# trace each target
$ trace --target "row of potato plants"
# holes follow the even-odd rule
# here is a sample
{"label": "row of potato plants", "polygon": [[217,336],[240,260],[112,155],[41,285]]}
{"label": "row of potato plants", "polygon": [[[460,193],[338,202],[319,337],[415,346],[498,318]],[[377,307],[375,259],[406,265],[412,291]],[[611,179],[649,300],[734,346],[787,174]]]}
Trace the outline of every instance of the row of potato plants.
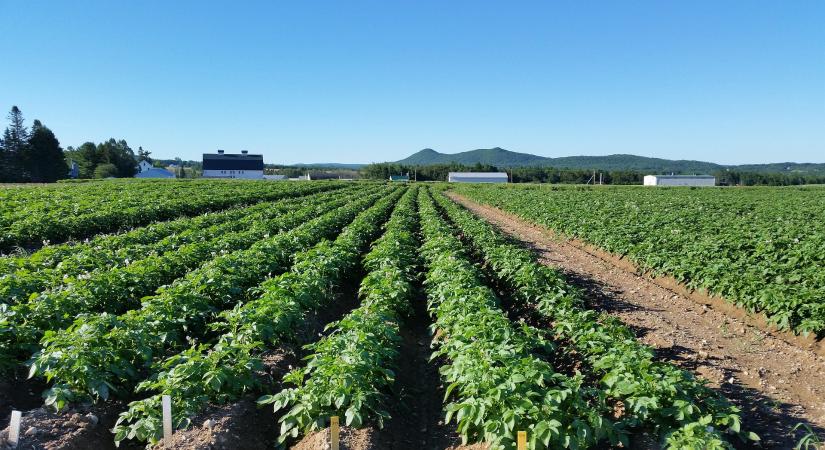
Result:
{"label": "row of potato plants", "polygon": [[456,227],[478,252],[484,264],[485,272],[503,288],[510,299],[534,311],[549,327],[543,331],[549,339],[559,342],[556,349],[585,366],[588,381],[601,391],[611,403],[622,406],[620,415],[615,418],[617,426],[628,432],[648,428],[667,448],[729,448],[726,436],[737,435],[758,441],[756,434],[741,432],[739,410],[691,374],[670,364],[654,361],[652,350],[637,341],[631,331],[615,318],[586,309],[577,291],[567,283],[560,272],[536,262],[530,251],[512,242],[491,225],[439,194],[436,201]]}
{"label": "row of potato plants", "polygon": [[[118,196],[119,205],[137,205],[141,196],[152,196],[152,191],[158,189],[156,185],[149,183],[128,183],[120,181],[115,182],[74,184],[60,184],[41,186],[29,186],[21,185],[0,191],[0,227],[4,227],[26,216],[26,211],[33,213],[59,205],[70,207],[73,213],[80,214],[93,211],[92,202],[88,201],[89,194],[107,192]],[[179,184],[178,188],[189,189],[195,186],[194,184]]]}
{"label": "row of potato plants", "polygon": [[151,255],[126,266],[107,270],[103,268],[81,277],[67,280],[55,288],[34,294],[26,301],[0,311],[0,365],[6,367],[30,356],[38,347],[37,342],[47,330],[56,331],[69,326],[78,314],[101,312],[117,314],[139,306],[141,298],[155,292],[157,288],[169,283],[216,256],[248,248],[268,235],[292,228],[314,217],[320,212],[345,204],[355,196],[334,193],[317,196],[312,203],[301,208],[306,200],[285,201],[282,205],[253,213],[247,220],[214,226],[205,230],[210,234],[202,235],[198,232],[192,241],[164,253]]}
{"label": "row of potato plants", "polygon": [[317,342],[306,347],[312,352],[305,367],[296,368],[284,377],[284,383],[296,386],[261,398],[259,404],[272,404],[276,412],[282,411],[279,442],[283,444],[286,440],[325,427],[327,416],[342,416],[346,426],[358,428],[370,421],[382,427],[389,415],[385,407],[387,397],[395,378],[399,346],[401,340],[399,322],[411,311],[409,303],[415,292],[414,285],[418,275],[418,252],[416,200],[418,188],[413,188],[399,203],[386,227],[385,233],[374,245],[364,259],[364,265],[368,272],[360,284],[361,305],[339,321],[328,326],[332,332]]}
{"label": "row of potato plants", "polygon": [[201,214],[205,212],[220,210],[236,205],[270,201],[293,196],[313,187],[309,185],[263,182],[208,182],[124,183],[125,189],[112,189],[122,186],[117,183],[99,182],[86,187],[70,190],[68,197],[60,198],[60,190],[47,190],[52,195],[38,201],[21,201],[17,206],[5,205],[0,209],[8,222],[0,231],[0,252],[8,251],[16,247],[38,245],[45,241],[60,242],[72,239],[81,239],[101,233],[127,229],[157,221]]}
{"label": "row of potato plants", "polygon": [[[29,219],[28,214],[39,214],[51,217],[56,208],[61,208],[65,211],[77,216],[98,213],[94,203],[104,200],[123,209],[139,206],[146,200],[154,200],[166,196],[167,200],[175,200],[202,190],[213,180],[160,181],[154,180],[122,180],[95,181],[87,183],[63,184],[40,186],[20,186],[0,191],[0,229],[5,229],[17,222]],[[239,183],[232,187],[224,181],[218,181],[224,185],[215,184],[216,188],[224,190],[228,193],[239,192],[244,189]],[[267,189],[260,183],[256,186],[251,186],[247,189],[263,192]]]}
{"label": "row of potato plants", "polygon": [[629,259],[643,269],[655,275],[670,275],[691,289],[701,290],[721,297],[751,311],[764,313],[777,328],[807,334],[825,335],[825,266],[825,187],[807,187],[711,188],[707,189],[622,187],[570,188],[539,186],[500,187],[486,186],[460,186],[456,191],[474,200],[501,208],[529,221],[579,239]]}
{"label": "row of potato plants", "polygon": [[310,313],[326,306],[336,298],[344,281],[357,270],[360,256],[380,232],[381,227],[403,191],[398,189],[362,213],[332,241],[324,240],[308,251],[296,254],[291,270],[264,282],[253,290],[256,299],[223,312],[211,328],[222,333],[213,344],[194,346],[178,354],[157,362],[153,367],[153,375],[138,385],[137,392],[152,392],[156,394],[129,404],[128,410],[121,413],[113,430],[116,442],[127,440],[156,442],[163,436],[160,409],[162,395],[168,395],[172,398],[173,421],[175,428],[187,428],[193,418],[209,403],[225,403],[252,389],[261,387],[256,373],[262,366],[260,355],[267,349],[281,344],[295,342],[297,333]]}
{"label": "row of potato plants", "polygon": [[384,191],[367,195],[306,222],[292,229],[261,240],[248,249],[219,256],[171,284],[158,290],[156,295],[144,299],[142,306],[119,316],[105,313],[80,316],[69,328],[56,332],[47,332],[41,341],[42,347],[30,361],[32,376],[43,376],[54,385],[44,394],[47,404],[60,409],[69,401],[84,399],[106,399],[112,393],[119,395],[130,391],[134,384],[142,378],[154,359],[163,357],[167,351],[181,351],[183,346],[197,344],[219,312],[249,298],[248,288],[257,285],[261,278],[289,270],[294,254],[312,246],[324,238],[334,236],[362,210],[383,196]]}
{"label": "row of potato plants", "polygon": [[482,275],[474,265],[461,242],[439,213],[429,193],[421,191],[419,209],[424,241],[422,251],[426,264],[426,285],[429,309],[434,318],[434,342],[438,345],[432,357],[443,362],[440,372],[445,384],[446,423],[455,421],[463,442],[486,442],[493,449],[515,448],[517,431],[528,431],[528,448],[585,448],[606,441],[612,445],[628,445],[626,437],[612,419],[613,408],[599,391],[586,385],[582,374],[566,375],[556,371],[548,360],[555,349],[554,343],[545,336],[524,324],[511,322],[503,310],[497,296],[483,281]]}
{"label": "row of potato plants", "polygon": [[[122,265],[127,260],[134,260],[136,254],[147,246],[179,233],[184,233],[195,228],[204,228],[240,219],[250,212],[271,207],[272,202],[262,202],[251,205],[236,205],[228,209],[206,213],[192,217],[185,216],[168,221],[153,222],[145,226],[136,228],[123,233],[98,235],[80,242],[72,242],[45,246],[31,254],[23,255],[11,255],[0,257],[0,277],[6,277],[16,272],[35,272],[51,269],[66,265],[71,268],[63,268],[64,271],[87,271],[103,265]],[[313,184],[310,189],[297,191],[294,198],[304,197],[343,188],[340,184]],[[18,299],[25,298],[25,294],[0,289],[0,302],[13,303]],[[294,197],[285,197],[284,200],[275,200],[275,202],[288,200]],[[105,259],[105,264],[100,263]]]}
{"label": "row of potato plants", "polygon": [[[46,247],[28,257],[9,257],[0,259],[0,302],[12,304],[28,299],[31,294],[62,284],[70,284],[78,279],[88,278],[93,271],[107,271],[136,263],[151,256],[158,256],[187,244],[212,240],[225,234],[237,232],[248,228],[256,222],[290,210],[306,202],[305,197],[297,197],[279,201],[259,203],[249,207],[235,208],[215,213],[209,213],[191,218],[187,217],[143,227],[118,235],[101,237],[91,242],[73,245],[64,244]],[[334,192],[338,194],[348,190]]]}

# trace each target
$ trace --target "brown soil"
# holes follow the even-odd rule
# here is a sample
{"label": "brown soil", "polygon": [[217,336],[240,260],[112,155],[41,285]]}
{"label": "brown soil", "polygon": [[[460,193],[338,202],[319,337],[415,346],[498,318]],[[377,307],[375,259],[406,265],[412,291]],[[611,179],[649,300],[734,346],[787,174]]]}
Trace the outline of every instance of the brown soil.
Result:
{"label": "brown soil", "polygon": [[[376,430],[373,428],[354,429],[346,427],[341,427],[339,435],[339,450],[384,450],[386,449],[376,443]],[[326,429],[311,433],[306,436],[298,443],[290,447],[291,450],[330,450],[330,432],[327,427]]]}
{"label": "brown soil", "polygon": [[788,339],[787,333],[776,333],[744,313],[736,314],[736,308],[698,293],[691,293],[672,279],[652,278],[642,274],[625,260],[560,237],[545,228],[530,224],[498,209],[477,203],[449,192],[450,197],[535,251],[541,263],[557,267],[567,276],[569,282],[582,290],[586,301],[594,308],[618,317],[635,331],[640,341],[654,348],[658,358],[671,362],[702,377],[742,409],[743,428],[758,433],[762,439],[762,448],[792,448],[801,433],[792,436],[791,429],[798,423],[805,423],[821,436],[825,434],[825,360],[804,340]]}
{"label": "brown soil", "polygon": [[7,378],[0,379],[0,424],[6,423],[10,416],[12,410],[26,411],[40,407],[44,403],[41,394],[48,386],[41,380],[26,378],[25,368],[21,368],[11,373],[7,374]]}
{"label": "brown soil", "polygon": [[193,427],[183,431],[178,431],[174,433],[169,441],[165,440],[152,448],[159,449],[198,450],[228,450],[232,449],[247,450],[269,449],[275,448],[278,432],[277,418],[270,407],[259,408],[255,402],[255,398],[249,397],[237,403],[210,408],[209,413],[199,416],[193,423]]}
{"label": "brown soil", "polygon": [[[21,420],[20,441],[17,449],[28,450],[75,450],[94,449],[98,450],[115,449],[112,433],[108,430],[113,427],[119,412],[123,409],[124,405],[120,403],[111,403],[105,406],[81,406],[59,413],[54,413],[43,408],[31,410],[24,414]],[[3,429],[0,433],[0,448],[4,448],[7,443],[8,429]],[[127,444],[121,445],[120,449],[125,450],[143,448],[140,446]]]}

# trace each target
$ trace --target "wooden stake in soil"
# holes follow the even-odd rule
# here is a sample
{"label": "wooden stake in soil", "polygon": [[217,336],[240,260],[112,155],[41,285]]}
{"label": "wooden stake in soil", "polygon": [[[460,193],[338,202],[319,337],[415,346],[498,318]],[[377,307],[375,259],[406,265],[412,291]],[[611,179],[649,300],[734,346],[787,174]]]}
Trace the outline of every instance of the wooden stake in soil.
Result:
{"label": "wooden stake in soil", "polygon": [[517,434],[517,450],[527,450],[527,432],[525,431],[518,431]]}
{"label": "wooden stake in soil", "polygon": [[16,448],[19,444],[19,440],[21,420],[21,411],[13,410],[11,416],[8,434],[8,442],[12,448]]}
{"label": "wooden stake in soil", "polygon": [[330,419],[330,442],[331,450],[339,450],[339,436],[340,432],[339,425],[339,416],[332,416]]}
{"label": "wooden stake in soil", "polygon": [[164,440],[169,440],[172,436],[172,425],[171,402],[171,397],[165,394],[162,398],[162,410],[163,420]]}

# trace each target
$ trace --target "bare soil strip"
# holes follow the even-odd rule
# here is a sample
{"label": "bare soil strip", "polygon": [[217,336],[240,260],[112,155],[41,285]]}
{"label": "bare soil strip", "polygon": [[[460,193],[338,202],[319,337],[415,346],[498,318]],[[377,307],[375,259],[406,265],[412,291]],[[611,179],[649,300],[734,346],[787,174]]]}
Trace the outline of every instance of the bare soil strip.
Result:
{"label": "bare soil strip", "polygon": [[403,324],[401,329],[403,341],[400,349],[399,364],[395,387],[396,392],[392,402],[390,413],[392,418],[378,434],[377,438],[378,448],[389,450],[443,449],[460,443],[460,438],[456,432],[454,422],[448,425],[444,423],[443,403],[444,389],[439,374],[437,361],[430,361],[432,337],[429,328],[431,321],[426,310],[426,301],[423,294],[413,302],[413,315]]}
{"label": "bare soil strip", "polygon": [[[104,405],[79,405],[67,411],[55,413],[43,407],[25,412],[21,421],[21,437],[17,450],[84,450],[88,449],[103,450],[115,450],[113,435],[109,430],[114,426],[118,414],[126,405],[121,402],[111,402]],[[0,449],[6,448],[8,433],[8,429],[3,429],[0,433]],[[132,443],[125,443],[118,450],[137,450],[145,446]]]}
{"label": "bare soil strip", "polygon": [[535,251],[540,262],[562,269],[571,284],[581,289],[586,300],[592,308],[604,311],[619,318],[634,330],[640,341],[654,348],[658,357],[671,362],[702,377],[743,410],[743,427],[761,435],[763,448],[792,448],[801,433],[792,436],[791,429],[798,423],[805,423],[821,436],[825,435],[825,359],[811,348],[797,346],[753,323],[730,314],[728,308],[720,308],[714,303],[696,301],[683,286],[666,287],[639,273],[629,264],[616,264],[617,257],[603,258],[560,238],[547,229],[530,224],[498,209],[474,202],[450,192],[450,197]]}

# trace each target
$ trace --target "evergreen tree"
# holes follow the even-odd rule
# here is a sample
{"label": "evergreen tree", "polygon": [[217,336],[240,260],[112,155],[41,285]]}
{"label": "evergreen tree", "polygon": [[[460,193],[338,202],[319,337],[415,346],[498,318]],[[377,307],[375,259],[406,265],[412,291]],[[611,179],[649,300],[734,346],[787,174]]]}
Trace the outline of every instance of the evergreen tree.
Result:
{"label": "evergreen tree", "polygon": [[3,135],[4,150],[11,153],[18,154],[25,150],[29,137],[28,131],[24,123],[24,119],[21,111],[17,106],[13,106],[7,118],[10,122]]}
{"label": "evergreen tree", "polygon": [[30,175],[31,181],[40,182],[53,182],[67,177],[68,169],[63,151],[58,140],[50,129],[41,124],[40,120],[35,120],[31,132],[26,148],[23,152],[22,162],[26,172]]}
{"label": "evergreen tree", "polygon": [[5,182],[20,182],[28,180],[28,175],[24,169],[22,162],[22,155],[25,151],[28,144],[28,131],[24,123],[24,119],[21,111],[17,106],[13,106],[8,116],[9,124],[3,133],[2,142],[2,146],[0,146],[0,181]]}
{"label": "evergreen tree", "polygon": [[139,163],[144,160],[150,163],[153,163],[153,161],[150,157],[151,152],[143,149],[141,145],[138,150],[138,155],[137,162]]}

